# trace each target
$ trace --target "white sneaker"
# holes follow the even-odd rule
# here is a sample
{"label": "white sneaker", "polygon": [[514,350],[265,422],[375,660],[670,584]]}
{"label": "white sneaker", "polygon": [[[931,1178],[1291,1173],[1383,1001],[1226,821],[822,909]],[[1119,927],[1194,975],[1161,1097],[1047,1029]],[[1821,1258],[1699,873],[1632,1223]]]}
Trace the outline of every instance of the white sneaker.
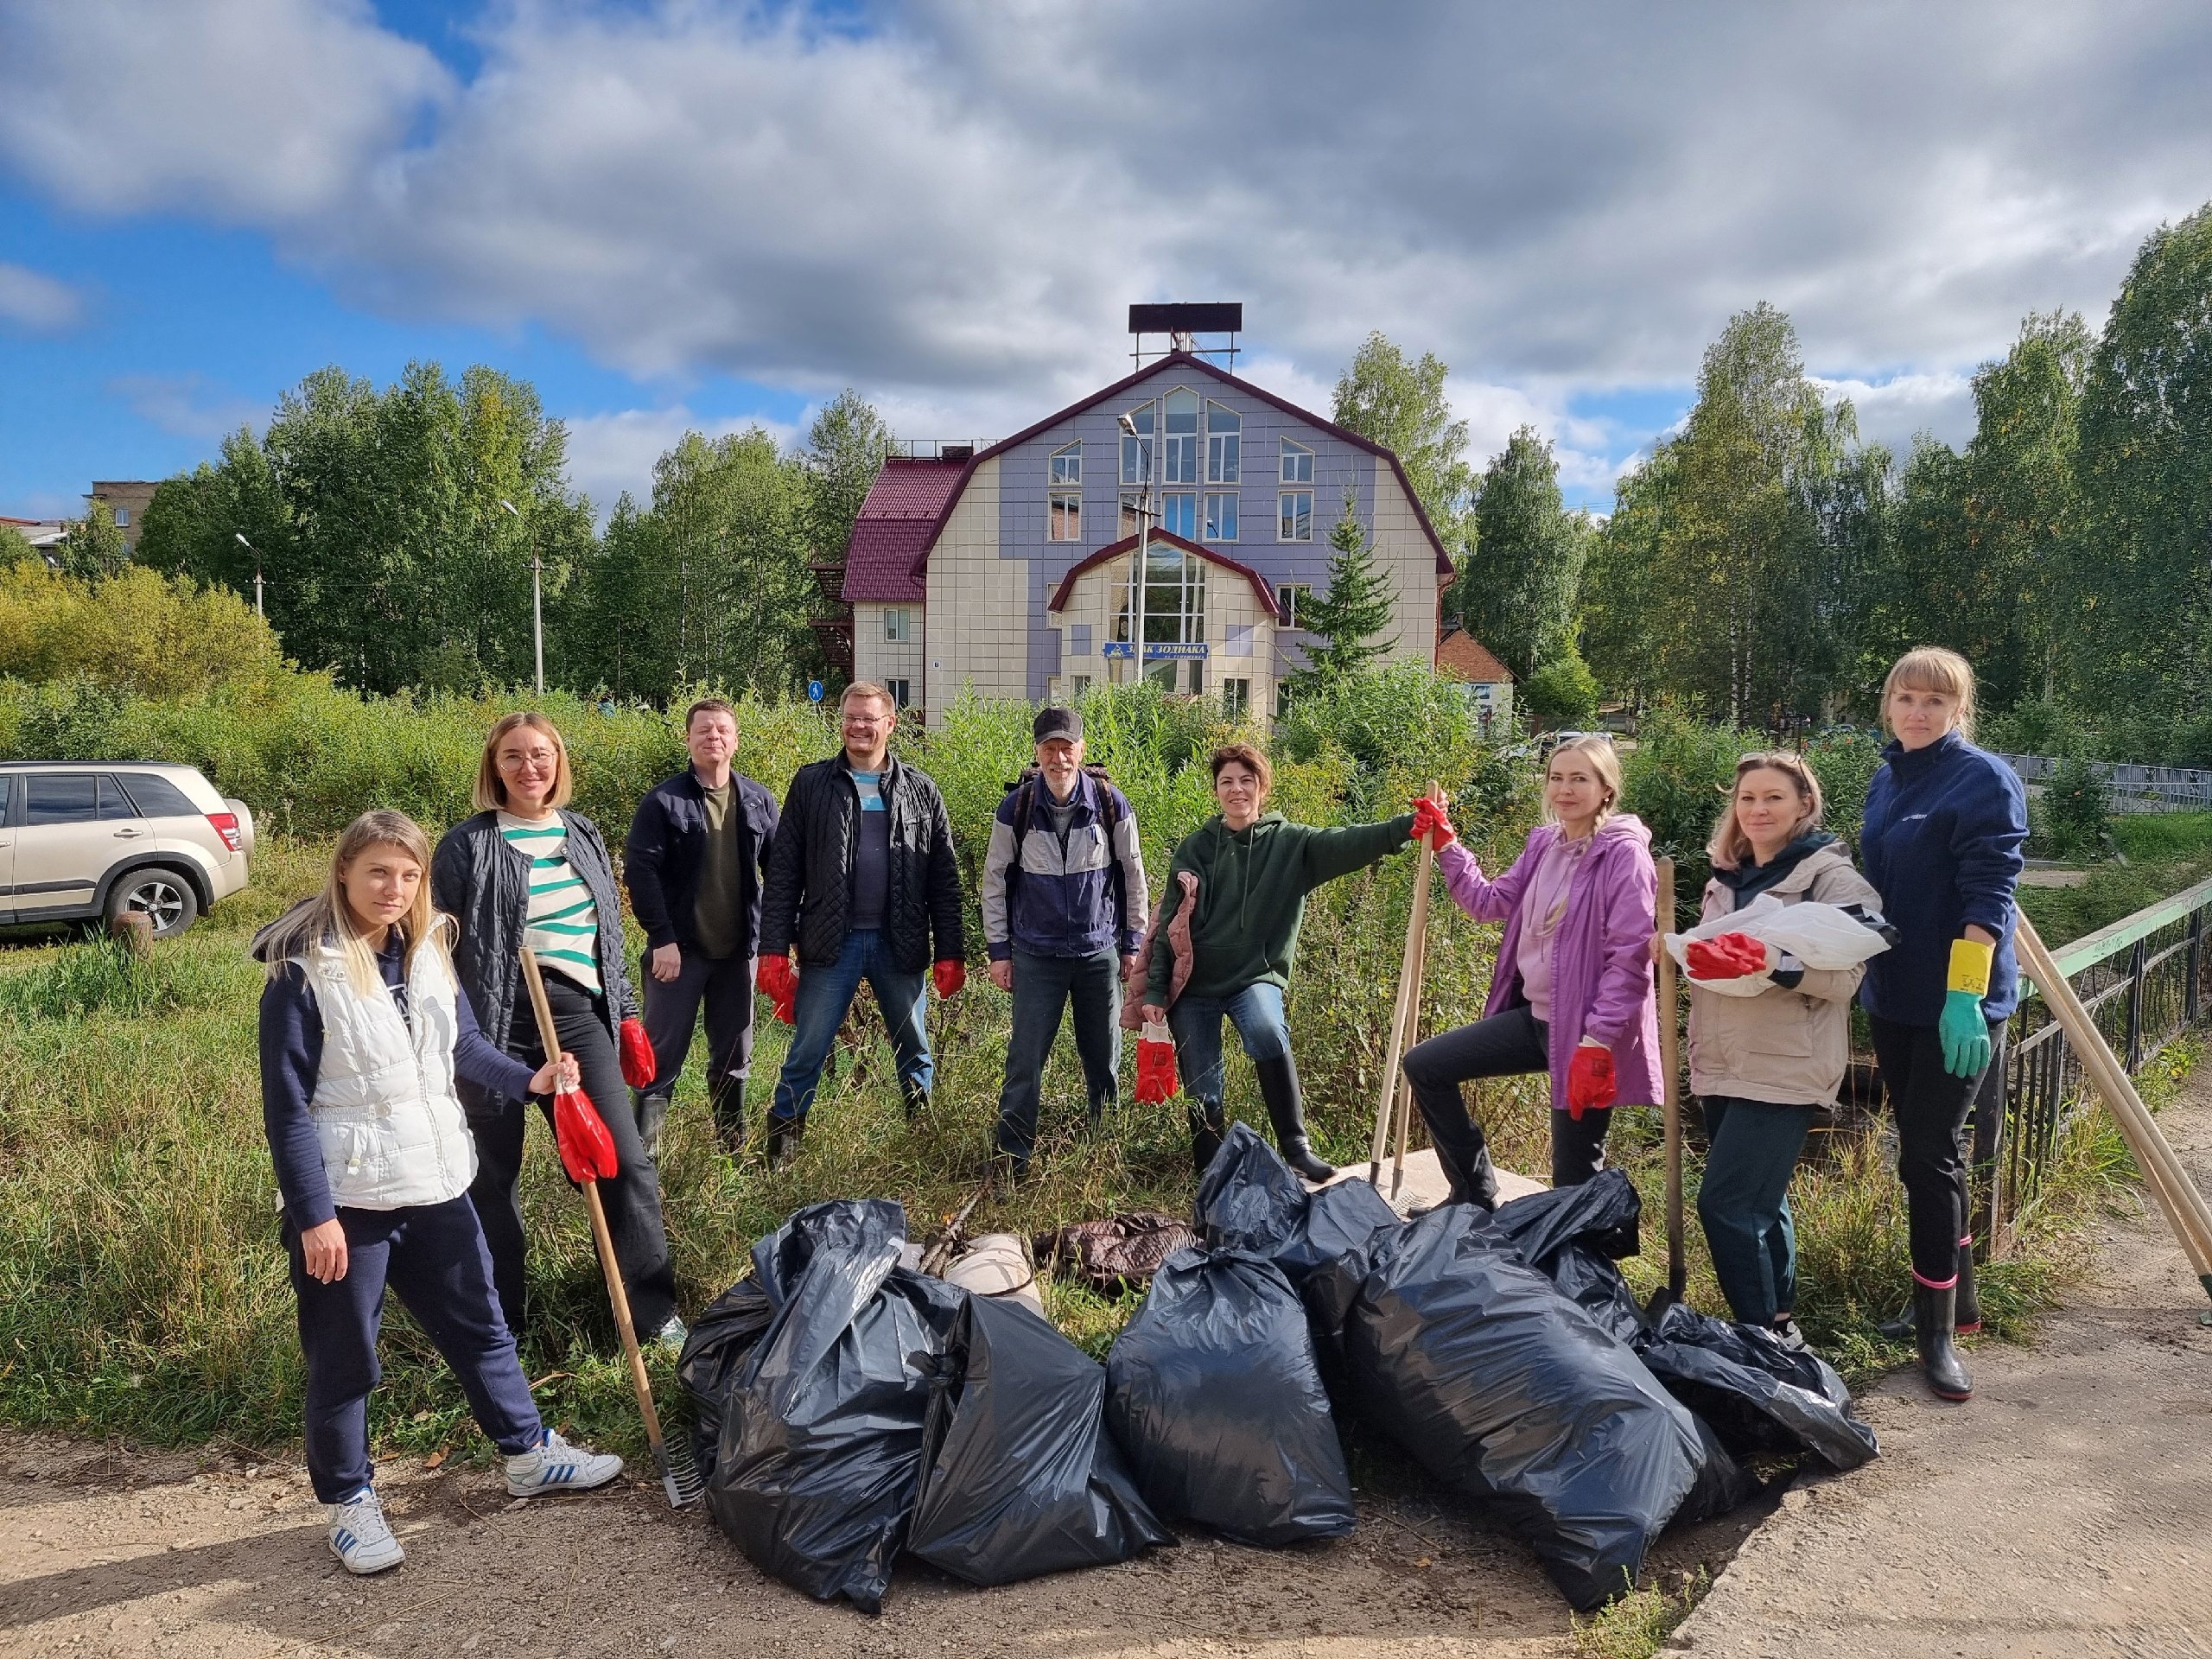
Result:
{"label": "white sneaker", "polygon": [[350,1499],[327,1506],[329,1548],[349,1573],[365,1575],[385,1571],[403,1562],[404,1554],[382,1514],[380,1503],[372,1487],[365,1486]]}
{"label": "white sneaker", "polygon": [[620,1474],[625,1465],[618,1456],[596,1453],[572,1445],[549,1428],[541,1445],[505,1459],[505,1484],[511,1495],[524,1498],[557,1492],[590,1490],[608,1484]]}

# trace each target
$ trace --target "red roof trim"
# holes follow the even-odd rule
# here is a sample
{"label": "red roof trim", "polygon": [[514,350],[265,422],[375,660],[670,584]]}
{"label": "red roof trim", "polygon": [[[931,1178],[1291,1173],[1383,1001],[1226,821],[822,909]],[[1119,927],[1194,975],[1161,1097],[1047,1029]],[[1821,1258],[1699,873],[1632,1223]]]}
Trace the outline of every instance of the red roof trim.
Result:
{"label": "red roof trim", "polygon": [[[1260,572],[1212,549],[1164,531],[1154,531],[1152,541],[1167,543],[1245,578],[1260,599],[1269,617],[1279,624],[1282,620],[1272,589]],[[1067,572],[1047,602],[1048,612],[1058,612],[1069,601],[1077,579],[1089,570],[1133,550],[1140,538],[1133,534],[1112,543],[1085,557]]]}
{"label": "red roof trim", "polygon": [[1236,376],[1194,353],[1176,352],[1063,409],[1018,433],[981,451],[968,462],[916,560],[913,574],[918,577],[925,572],[928,557],[978,466],[1041,434],[1058,424],[1122,393],[1172,367],[1192,369],[1249,394],[1278,410],[1388,461],[1404,491],[1423,532],[1435,552],[1439,575],[1456,575],[1456,570],[1396,454],[1390,449]]}

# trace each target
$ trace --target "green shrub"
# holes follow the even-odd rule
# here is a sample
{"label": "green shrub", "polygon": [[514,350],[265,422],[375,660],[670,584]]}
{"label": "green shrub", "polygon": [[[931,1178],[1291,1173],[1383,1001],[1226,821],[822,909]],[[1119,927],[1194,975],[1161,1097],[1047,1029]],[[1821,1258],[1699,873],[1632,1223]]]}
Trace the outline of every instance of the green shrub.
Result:
{"label": "green shrub", "polygon": [[1599,686],[1594,675],[1579,654],[1571,652],[1537,670],[1522,684],[1520,696],[1522,708],[1536,722],[1549,729],[1586,728],[1595,723],[1599,710]]}
{"label": "green shrub", "polygon": [[2085,858],[2101,854],[2109,838],[2107,790],[2086,758],[2065,758],[2044,782],[2031,817],[2040,853],[2054,858]]}
{"label": "green shrub", "polygon": [[1758,734],[1700,721],[1671,709],[1662,707],[1643,718],[1637,747],[1625,757],[1624,808],[1639,817],[1651,830],[1653,855],[1675,859],[1678,908],[1693,916],[1712,868],[1704,849],[1727,799],[1737,762],[1744,753],[1765,747]]}
{"label": "green shrub", "polygon": [[2056,756],[2090,753],[2095,735],[2075,705],[2052,700],[2023,702],[2010,710],[1989,716],[1981,722],[1976,738],[1981,746],[1995,753]]}
{"label": "green shrub", "polygon": [[1803,754],[1820,782],[1824,799],[1824,826],[1844,838],[1856,854],[1867,793],[1873,774],[1881,764],[1882,739],[1873,734],[1846,728],[1822,733],[1808,742]]}

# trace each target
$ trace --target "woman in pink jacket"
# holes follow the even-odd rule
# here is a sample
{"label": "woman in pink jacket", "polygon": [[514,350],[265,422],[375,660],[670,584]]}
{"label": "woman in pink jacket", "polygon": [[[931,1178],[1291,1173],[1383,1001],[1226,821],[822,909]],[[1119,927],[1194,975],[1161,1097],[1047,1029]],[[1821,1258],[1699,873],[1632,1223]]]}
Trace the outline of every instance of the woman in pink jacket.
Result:
{"label": "woman in pink jacket", "polygon": [[1560,742],[1549,758],[1544,794],[1547,816],[1511,868],[1494,881],[1485,878],[1473,855],[1452,841],[1439,856],[1450,895],[1471,919],[1505,923],[1483,1019],[1421,1042],[1404,1055],[1403,1068],[1449,1180],[1453,1200],[1494,1207],[1497,1186],[1483,1133],[1465,1109],[1460,1084],[1472,1078],[1548,1071],[1551,1081],[1552,1181],[1555,1187],[1586,1182],[1602,1167],[1604,1142],[1613,1104],[1652,1104],[1662,1097],[1652,967],[1656,880],[1648,830],[1635,816],[1616,813],[1622,774],[1609,737],[1577,734]]}

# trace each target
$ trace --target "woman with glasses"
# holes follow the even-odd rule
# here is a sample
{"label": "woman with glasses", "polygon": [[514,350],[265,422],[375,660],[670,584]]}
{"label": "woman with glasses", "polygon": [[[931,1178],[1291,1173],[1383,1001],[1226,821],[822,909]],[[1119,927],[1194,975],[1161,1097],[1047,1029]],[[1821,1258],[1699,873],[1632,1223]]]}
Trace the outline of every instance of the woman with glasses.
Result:
{"label": "woman with glasses", "polygon": [[1460,1084],[1474,1078],[1542,1072],[1550,1079],[1553,1185],[1579,1185],[1599,1172],[1612,1105],[1651,1103],[1661,1098],[1651,955],[1656,884],[1648,830],[1636,817],[1616,810],[1623,781],[1611,739],[1604,734],[1566,734],[1550,753],[1544,791],[1546,816],[1512,867],[1493,880],[1441,823],[1440,861],[1451,897],[1471,918],[1505,924],[1483,1019],[1414,1046],[1402,1065],[1451,1186],[1452,1200],[1495,1207],[1497,1185],[1484,1134],[1466,1111]]}
{"label": "woman with glasses", "polygon": [[[1848,1065],[1850,1006],[1864,969],[1813,969],[1745,932],[1728,932],[1688,945],[1691,1086],[1701,1102],[1711,1144],[1697,1205],[1720,1287],[1737,1320],[1771,1330],[1789,1347],[1804,1346],[1794,1319],[1796,1257],[1787,1188],[1814,1120],[1834,1107]],[[1764,895],[1787,906],[1809,902],[1857,909],[1868,925],[1881,928],[1881,898],[1853,867],[1847,847],[1821,826],[1823,792],[1802,755],[1775,751],[1744,757],[1707,849],[1714,873],[1703,894],[1702,919],[1708,924],[1734,914]],[[1709,988],[1732,981],[1730,992]]]}
{"label": "woman with glasses", "polygon": [[1861,991],[1886,1099],[1897,1118],[1898,1172],[1909,1200],[1914,1334],[1925,1378],[1939,1398],[1969,1398],[1972,1382],[1954,1346],[1955,1333],[1979,1331],[1967,1172],[1959,1139],[1984,1077],[1999,1063],[2005,1025],[2018,1002],[2012,938],[2016,891],[2027,830],[2024,790],[2010,766],[1973,744],[1976,690],[1971,666],[1954,651],[1925,646],[1908,652],[1891,668],[1883,690],[1882,721],[1893,737],[1869,786],[1859,849],[1898,939],[1895,947],[1870,961]]}
{"label": "woman with glasses", "polygon": [[[583,1087],[614,1138],[620,1172],[598,1185],[637,1329],[675,1349],[683,1340],[656,1168],[640,1141],[617,1049],[638,1008],[626,974],[620,900],[606,844],[593,821],[568,809],[573,778],[562,735],[543,715],[519,711],[497,721],[487,738],[474,794],[478,810],[442,837],[432,862],[432,899],[457,925],[453,953],[457,976],[492,1039],[532,1067],[543,1062],[538,1027],[522,981],[519,950],[526,942],[539,968],[561,1046],[575,1055]],[[526,1325],[524,1226],[518,1185],[530,1104],[516,1095],[463,1084],[461,1094],[480,1162],[470,1192],[481,1220],[506,1321],[519,1338]]]}

